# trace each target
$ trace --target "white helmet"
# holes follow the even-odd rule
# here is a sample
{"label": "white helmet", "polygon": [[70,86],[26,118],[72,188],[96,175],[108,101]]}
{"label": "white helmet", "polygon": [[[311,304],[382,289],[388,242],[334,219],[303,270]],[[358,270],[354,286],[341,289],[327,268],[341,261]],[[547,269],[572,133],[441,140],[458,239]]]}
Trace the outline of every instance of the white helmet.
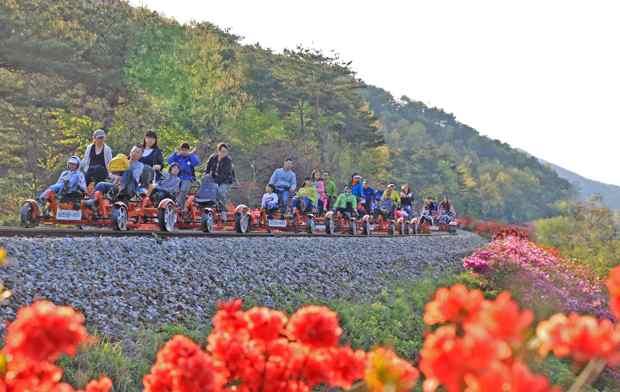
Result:
{"label": "white helmet", "polygon": [[79,167],[81,162],[80,158],[77,156],[72,156],[68,159],[67,163],[67,167],[70,164],[74,164],[78,166],[76,167]]}

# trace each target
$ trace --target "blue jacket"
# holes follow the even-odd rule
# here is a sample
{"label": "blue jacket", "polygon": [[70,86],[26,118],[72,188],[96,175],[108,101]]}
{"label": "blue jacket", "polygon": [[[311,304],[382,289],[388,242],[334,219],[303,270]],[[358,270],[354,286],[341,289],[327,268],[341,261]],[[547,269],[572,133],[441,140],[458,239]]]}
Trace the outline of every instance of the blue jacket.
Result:
{"label": "blue jacket", "polygon": [[200,164],[200,160],[196,154],[191,154],[187,156],[183,156],[175,152],[168,157],[167,162],[170,166],[173,162],[179,164],[180,170],[178,177],[182,180],[195,180],[195,167]]}
{"label": "blue jacket", "polygon": [[68,192],[73,192],[80,191],[85,192],[87,187],[84,174],[78,170],[73,171],[71,170],[64,170],[61,174],[56,183],[56,185],[63,186],[65,181],[69,182],[68,183]]}
{"label": "blue jacket", "polygon": [[373,201],[374,201],[375,195],[375,191],[373,188],[369,187],[367,188],[362,188],[362,198],[365,203],[367,206],[371,206]]}
{"label": "blue jacket", "polygon": [[363,186],[361,182],[358,182],[358,183],[352,186],[351,193],[357,197],[360,198],[364,197],[363,196]]}
{"label": "blue jacket", "polygon": [[291,170],[284,170],[284,168],[277,168],[273,173],[268,183],[272,185],[277,189],[286,189],[286,190],[290,189],[295,190],[296,186],[297,186],[295,173]]}

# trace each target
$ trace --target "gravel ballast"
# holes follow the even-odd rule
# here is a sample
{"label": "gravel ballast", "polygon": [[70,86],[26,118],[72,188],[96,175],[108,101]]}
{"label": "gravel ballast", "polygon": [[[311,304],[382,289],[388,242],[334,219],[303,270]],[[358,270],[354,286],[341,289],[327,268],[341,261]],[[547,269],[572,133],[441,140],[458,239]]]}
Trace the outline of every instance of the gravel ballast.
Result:
{"label": "gravel ballast", "polygon": [[14,319],[16,309],[38,298],[46,298],[56,303],[72,305],[85,313],[89,327],[101,334],[114,338],[142,326],[188,320],[205,321],[210,317],[214,304],[223,299],[237,297],[250,298],[269,307],[285,304],[297,296],[319,300],[344,299],[363,300],[375,294],[396,279],[411,279],[429,271],[442,271],[460,264],[462,257],[485,243],[484,239],[466,231],[453,236],[366,238],[174,238],[163,240],[148,237],[142,238],[97,237],[91,238],[0,238],[0,245],[8,251],[10,264],[0,269],[0,280],[14,293],[8,302],[0,307],[0,317],[3,322]]}

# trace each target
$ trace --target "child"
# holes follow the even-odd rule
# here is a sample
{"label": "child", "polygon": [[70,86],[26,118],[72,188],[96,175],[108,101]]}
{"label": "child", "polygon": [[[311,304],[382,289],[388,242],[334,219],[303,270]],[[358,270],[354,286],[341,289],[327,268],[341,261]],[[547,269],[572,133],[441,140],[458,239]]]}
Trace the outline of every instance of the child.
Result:
{"label": "child", "polygon": [[52,193],[57,194],[64,192],[69,193],[82,192],[86,192],[86,182],[84,174],[79,170],[80,164],[80,159],[76,156],[71,156],[67,162],[67,170],[63,171],[55,184],[54,184],[49,187],[40,195],[39,200],[43,203],[48,200]]}
{"label": "child", "polygon": [[334,204],[334,208],[338,213],[343,214],[347,214],[352,217],[356,213],[355,208],[357,205],[357,198],[351,193],[351,189],[349,186],[345,186],[343,192],[339,195]]}
{"label": "child", "polygon": [[170,166],[167,173],[163,174],[162,179],[155,185],[151,194],[152,200],[156,203],[165,198],[170,198],[174,199],[179,190],[181,181],[178,176],[180,172],[180,167],[178,163],[174,162]]}
{"label": "child", "polygon": [[179,150],[175,152],[168,157],[167,162],[171,166],[174,162],[178,163],[180,168],[179,177],[181,182],[177,196],[177,205],[185,210],[185,200],[188,193],[191,188],[192,183],[196,180],[195,173],[195,169],[200,163],[200,158],[196,155],[195,150],[190,150],[190,144],[185,142],[180,145]]}
{"label": "child", "polygon": [[311,180],[307,177],[304,181],[303,186],[298,190],[296,195],[293,199],[292,204],[293,208],[299,209],[301,213],[305,213],[312,210],[316,207],[319,196],[317,190],[312,184]]}
{"label": "child", "polygon": [[351,186],[351,190],[352,194],[358,198],[358,200],[362,198],[363,196],[363,190],[362,181],[361,183],[362,178],[360,174],[355,173],[352,175]]}
{"label": "child", "polygon": [[432,225],[434,224],[434,218],[437,207],[435,203],[431,197],[427,197],[425,200],[422,212],[420,219],[420,222],[426,222]]}
{"label": "child", "polygon": [[265,192],[262,197],[261,204],[261,208],[265,210],[270,217],[273,213],[279,209],[278,198],[274,185],[268,184],[265,188]]}
{"label": "child", "polygon": [[375,190],[369,186],[368,181],[364,179],[362,182],[362,197],[360,201],[360,206],[359,211],[364,214],[371,214],[373,210],[373,207],[375,195]]}
{"label": "child", "polygon": [[407,217],[411,217],[413,214],[413,209],[414,199],[413,194],[409,185],[406,184],[401,186],[400,198],[402,211],[406,213]]}
{"label": "child", "polygon": [[454,208],[447,196],[446,195],[439,205],[439,223],[444,224],[448,224],[453,221],[456,215]]}
{"label": "child", "polygon": [[316,189],[319,196],[318,203],[318,211],[321,216],[323,212],[327,210],[329,201],[328,196],[326,192],[325,181],[320,175],[320,171],[316,168],[312,173],[312,182]]}
{"label": "child", "polygon": [[389,184],[383,194],[381,202],[380,211],[381,215],[386,219],[393,218],[393,214],[395,209],[399,208],[400,200],[400,195],[396,192],[394,184]]}

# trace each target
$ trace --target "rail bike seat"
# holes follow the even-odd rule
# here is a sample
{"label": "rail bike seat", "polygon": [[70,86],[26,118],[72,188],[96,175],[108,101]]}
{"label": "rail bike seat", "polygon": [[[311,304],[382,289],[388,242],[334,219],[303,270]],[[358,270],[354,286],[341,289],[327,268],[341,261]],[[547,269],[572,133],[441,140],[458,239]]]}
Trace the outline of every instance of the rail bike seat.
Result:
{"label": "rail bike seat", "polygon": [[212,199],[204,198],[199,198],[197,195],[194,199],[194,202],[201,206],[202,207],[216,207],[217,205],[217,201]]}

